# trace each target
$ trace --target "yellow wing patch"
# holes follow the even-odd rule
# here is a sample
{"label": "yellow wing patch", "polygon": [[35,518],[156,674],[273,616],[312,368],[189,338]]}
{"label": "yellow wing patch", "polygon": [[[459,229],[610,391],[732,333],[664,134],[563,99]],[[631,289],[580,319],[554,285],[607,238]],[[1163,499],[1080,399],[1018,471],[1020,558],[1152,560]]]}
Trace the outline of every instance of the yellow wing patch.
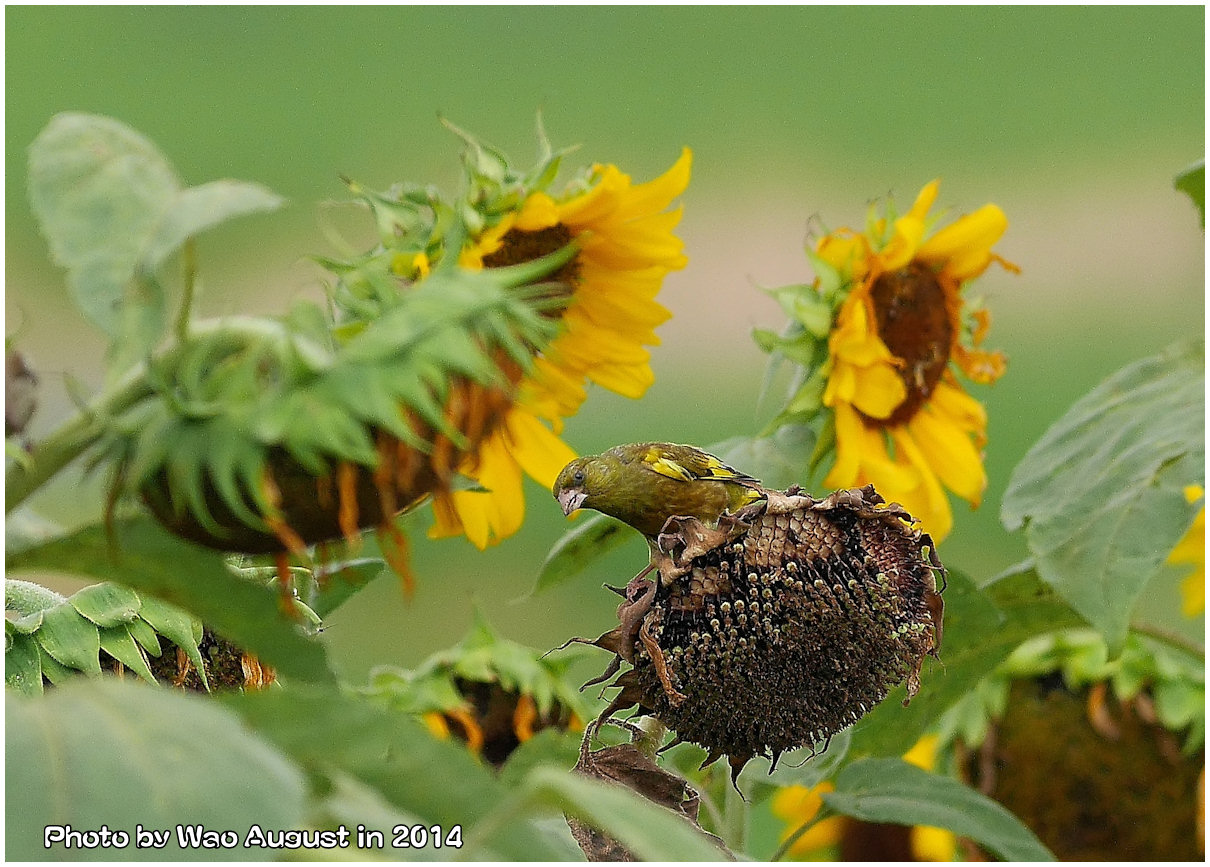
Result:
{"label": "yellow wing patch", "polygon": [[649,452],[644,458],[644,462],[652,470],[662,475],[676,480],[688,482],[694,481],[695,477],[684,467],[672,460],[657,453]]}
{"label": "yellow wing patch", "polygon": [[642,462],[651,470],[672,479],[688,482],[703,480],[731,481],[736,480],[749,481],[750,477],[736,471],[714,456],[698,450],[681,449],[685,454],[677,455],[681,460],[676,459],[666,450],[654,446],[643,453]]}

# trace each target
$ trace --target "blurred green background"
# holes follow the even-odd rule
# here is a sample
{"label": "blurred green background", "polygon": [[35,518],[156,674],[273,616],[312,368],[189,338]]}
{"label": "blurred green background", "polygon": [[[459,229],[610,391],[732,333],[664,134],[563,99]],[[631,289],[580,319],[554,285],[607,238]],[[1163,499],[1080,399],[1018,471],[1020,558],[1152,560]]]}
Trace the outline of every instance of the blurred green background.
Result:
{"label": "blurred green background", "polygon": [[[1204,240],[1193,206],[1172,188],[1172,176],[1204,153],[1204,8],[1199,8],[311,8],[11,8],[6,9],[6,325],[42,376],[42,405],[33,430],[44,435],[71,412],[70,381],[86,392],[99,381],[103,342],[68,304],[61,275],[49,263],[26,200],[26,147],[56,111],[111,114],[155,140],[190,184],[225,176],[261,182],[290,199],[283,212],[238,221],[201,239],[202,314],[283,311],[292,297],[319,295],[322,273],[304,257],[337,250],[321,224],[335,222],[352,242],[369,242],[368,222],[334,216],[323,200],[342,198],[341,173],[381,189],[397,179],[452,185],[458,177],[458,142],[436,122],[440,113],[525,162],[534,152],[534,115],[540,109],[555,145],[584,144],[570,163],[614,162],[641,181],[663,171],[687,144],[696,154],[682,229],[690,266],[669,278],[660,299],[675,313],[652,356],[658,382],[641,402],[597,390],[564,432],[573,449],[589,453],[626,440],[664,439],[705,444],[755,430],[775,407],[755,405],[764,359],[748,337],[752,326],[781,327],[781,313],[758,289],[811,278],[801,250],[812,226],[861,225],[868,202],[892,194],[905,207],[927,180],[943,177],[939,204],[955,216],[994,200],[1011,220],[998,252],[1023,267],[1020,277],[993,269],[974,287],[995,313],[989,345],[1009,352],[1010,370],[997,386],[975,390],[990,412],[987,496],[977,513],[955,503],[957,528],[940,550],[946,562],[983,580],[1024,556],[1023,544],[999,528],[998,504],[1011,470],[1030,445],[1073,400],[1121,365],[1204,329]],[[562,588],[526,599],[545,553],[567,524],[548,494],[531,484],[526,526],[518,536],[481,555],[463,540],[426,541],[427,513],[411,519],[419,591],[410,606],[390,579],[379,580],[331,618],[325,636],[340,667],[354,681],[379,662],[411,664],[462,636],[478,603],[507,636],[545,649],[574,634],[596,636],[614,619],[615,598],[599,584],[623,582],[646,561],[638,542]],[[48,489],[40,507],[63,522],[92,520],[99,511],[99,483],[70,480]],[[1175,627],[1175,577],[1169,574],[1145,601],[1145,616]]]}

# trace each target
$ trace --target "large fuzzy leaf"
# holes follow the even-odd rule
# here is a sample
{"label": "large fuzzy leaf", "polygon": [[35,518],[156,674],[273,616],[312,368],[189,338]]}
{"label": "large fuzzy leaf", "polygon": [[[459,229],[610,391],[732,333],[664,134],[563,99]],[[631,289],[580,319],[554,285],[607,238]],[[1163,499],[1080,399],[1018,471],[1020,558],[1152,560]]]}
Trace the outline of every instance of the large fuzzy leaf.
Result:
{"label": "large fuzzy leaf", "polygon": [[508,794],[503,785],[460,744],[437,740],[411,718],[383,710],[367,699],[319,689],[301,688],[224,698],[250,725],[309,772],[334,780],[347,775],[373,791],[395,810],[418,817],[424,825],[462,826],[467,847],[459,854],[470,859],[545,860],[561,857],[564,850],[553,846],[531,822],[515,815],[491,825],[481,824]]}
{"label": "large fuzzy leaf", "polygon": [[67,269],[69,290],[80,311],[114,340],[118,358],[132,361],[155,344],[165,325],[165,297],[161,288],[151,275],[155,268],[193,236],[234,216],[277,208],[282,200],[260,186],[233,181],[221,181],[186,190],[169,162],[148,139],[114,119],[79,113],[57,114],[30,147],[30,192],[32,205],[56,262]]}
{"label": "large fuzzy leaf", "polygon": [[[176,824],[219,830],[234,829],[241,838],[253,822],[272,829],[296,828],[303,820],[304,777],[295,765],[260,737],[249,732],[233,712],[199,697],[110,679],[69,683],[44,697],[29,699],[10,695],[6,701],[6,857],[21,860],[58,858],[162,860],[178,856],[244,860],[250,856],[245,848],[186,850],[177,844]],[[74,830],[97,830],[103,826],[129,834],[129,844],[123,849],[67,849],[60,843],[44,848],[45,827],[71,825]],[[135,834],[138,827],[165,833],[165,848],[136,847]]]}
{"label": "large fuzzy leaf", "polygon": [[866,821],[945,828],[979,843],[1005,861],[1053,861],[1054,856],[1029,829],[1001,805],[953,779],[924,771],[899,759],[866,759],[848,766],[835,778],[835,791],[821,795],[826,805],[838,812]]}
{"label": "large fuzzy leaf", "polygon": [[1122,369],[1081,399],[1044,434],[1015,469],[1002,503],[1002,519],[1010,531],[1023,527],[1039,575],[1105,636],[1113,648],[1121,647],[1136,599],[1189,526],[1197,509],[1184,498],[1185,486],[1204,483],[1204,345],[1201,339],[1180,344]]}

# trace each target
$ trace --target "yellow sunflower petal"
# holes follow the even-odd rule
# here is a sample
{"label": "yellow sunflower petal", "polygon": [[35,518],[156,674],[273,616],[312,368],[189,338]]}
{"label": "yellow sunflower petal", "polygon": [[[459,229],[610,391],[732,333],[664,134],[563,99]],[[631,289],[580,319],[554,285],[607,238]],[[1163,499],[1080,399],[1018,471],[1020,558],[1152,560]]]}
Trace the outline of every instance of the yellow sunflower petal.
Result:
{"label": "yellow sunflower petal", "polygon": [[881,252],[880,256],[883,268],[889,271],[901,269],[911,261],[919,248],[924,235],[926,217],[936,198],[939,187],[939,180],[934,180],[922,188],[909,212],[895,221],[893,235]]}
{"label": "yellow sunflower petal", "polygon": [[620,364],[616,365],[601,365],[592,369],[589,374],[589,379],[599,385],[625,397],[636,399],[642,397],[654,382],[654,373],[648,364]]}
{"label": "yellow sunflower petal", "polygon": [[957,837],[953,832],[932,826],[913,826],[910,833],[910,848],[915,859],[919,861],[949,862],[955,860],[957,849]]}
{"label": "yellow sunflower petal", "polygon": [[[822,795],[833,790],[834,786],[829,781],[810,788],[798,785],[782,787],[774,796],[770,804],[772,813],[786,823],[780,839],[785,840],[803,824],[814,818],[822,805]],[[802,855],[839,842],[842,829],[842,817],[836,816],[817,822],[790,847],[790,854]]]}
{"label": "yellow sunflower petal", "polygon": [[924,262],[941,266],[941,273],[961,282],[981,274],[992,261],[991,249],[1004,233],[1008,224],[1006,214],[997,206],[989,203],[973,213],[962,217],[937,232],[920,247],[917,257]]}
{"label": "yellow sunflower petal", "polygon": [[556,225],[559,221],[559,207],[551,197],[540,191],[532,194],[525,201],[520,212],[515,217],[515,228],[524,231],[538,231]]}
{"label": "yellow sunflower petal", "polygon": [[842,229],[822,237],[816,246],[816,255],[843,274],[849,274],[853,280],[860,280],[864,278],[868,269],[867,264],[871,254],[868,241],[865,236],[846,229]]}
{"label": "yellow sunflower petal", "polygon": [[867,305],[867,293],[855,291],[846,301],[838,319],[838,323],[829,340],[832,355],[858,366],[866,366],[890,360],[894,357],[871,325],[871,315]]}
{"label": "yellow sunflower petal", "polygon": [[623,297],[615,298],[605,293],[582,296],[578,301],[577,307],[591,320],[602,327],[611,329],[618,332],[642,335],[641,341],[650,345],[659,345],[659,339],[654,333],[653,329],[669,319],[672,314],[661,305],[652,302],[633,304]]}
{"label": "yellow sunflower petal", "polygon": [[871,418],[884,419],[890,416],[906,397],[906,389],[897,371],[890,364],[878,364],[861,370],[851,401],[856,408]]}
{"label": "yellow sunflower petal", "polygon": [[961,419],[949,415],[938,403],[926,403],[907,423],[907,428],[927,465],[946,487],[975,507],[980,503],[987,481],[981,457]]}
{"label": "yellow sunflower petal", "polygon": [[515,214],[505,214],[499,222],[479,235],[474,244],[463,249],[459,256],[459,263],[462,267],[470,269],[479,269],[483,267],[483,258],[497,252],[502,245],[504,235],[515,226]]}
{"label": "yellow sunflower petal", "polygon": [[423,714],[421,718],[424,725],[433,736],[439,739],[448,739],[450,735],[450,731],[443,715],[439,712],[431,711]]}
{"label": "yellow sunflower petal", "polygon": [[[1182,613],[1188,617],[1196,616],[1205,610],[1205,509],[1203,506],[1185,535],[1168,556],[1167,563],[1174,565],[1187,565],[1195,567],[1181,582]],[[1192,503],[1204,497],[1204,489],[1199,485],[1190,485],[1183,491],[1188,502]]]}
{"label": "yellow sunflower petal", "polygon": [[989,351],[957,345],[954,350],[953,358],[962,372],[974,382],[981,384],[990,384],[999,379],[1007,369],[1007,358],[1002,351]]}
{"label": "yellow sunflower petal", "polygon": [[545,357],[536,359],[533,373],[522,385],[520,403],[531,408],[539,407],[543,409],[539,414],[556,425],[558,416],[567,417],[575,414],[586,398],[586,391],[580,378],[553,364]]}
{"label": "yellow sunflower petal", "polygon": [[463,473],[479,482],[487,491],[457,491],[452,494],[452,501],[468,539],[481,550],[516,532],[520,527],[524,517],[524,497],[522,489],[520,468],[508,449],[503,431],[496,431],[480,444],[477,467],[465,469]]}
{"label": "yellow sunflower petal", "polygon": [[686,190],[691,176],[692,160],[692,151],[686,146],[676,162],[662,175],[650,181],[635,186],[627,196],[628,207],[634,211],[645,213],[662,211]]}
{"label": "yellow sunflower petal", "polygon": [[651,355],[642,345],[642,341],[630,335],[604,327],[588,318],[583,310],[574,305],[564,313],[563,319],[569,330],[569,335],[574,334],[575,340],[559,340],[560,355],[581,364],[581,369],[588,371],[598,363],[646,363]]}
{"label": "yellow sunflower petal", "polygon": [[909,492],[903,492],[904,499],[899,501],[922,525],[927,533],[931,534],[935,542],[941,542],[952,529],[953,518],[948,499],[929,463],[906,427],[896,427],[888,430],[895,445],[897,454],[902,455],[904,461],[917,470],[920,480],[919,487]]}
{"label": "yellow sunflower petal", "polygon": [[554,434],[533,415],[520,408],[514,408],[508,415],[505,422],[509,450],[512,456],[526,473],[545,488],[551,487],[562,468],[576,458],[576,453]]}
{"label": "yellow sunflower petal", "polygon": [[454,504],[452,494],[440,492],[434,495],[433,502],[434,524],[428,531],[427,536],[433,539],[446,538],[463,534],[464,529]]}
{"label": "yellow sunflower petal", "polygon": [[893,460],[888,451],[884,431],[866,425],[851,405],[839,404],[835,411],[837,450],[836,462],[823,483],[830,488],[847,488],[870,483],[889,501],[902,501],[899,493],[912,491],[920,486],[919,473],[911,467]]}
{"label": "yellow sunflower petal", "polygon": [[584,193],[559,205],[559,221],[574,230],[581,229],[597,221],[607,218],[618,206],[620,198],[630,186],[630,178],[612,165],[596,167],[596,182]]}

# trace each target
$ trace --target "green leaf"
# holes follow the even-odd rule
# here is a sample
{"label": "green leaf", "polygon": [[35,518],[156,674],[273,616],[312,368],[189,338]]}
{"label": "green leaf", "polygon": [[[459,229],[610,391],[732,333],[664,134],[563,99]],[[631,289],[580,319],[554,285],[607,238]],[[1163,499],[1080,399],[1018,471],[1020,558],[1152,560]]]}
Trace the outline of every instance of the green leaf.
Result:
{"label": "green leaf", "polygon": [[113,340],[114,356],[121,361],[134,360],[157,343],[166,323],[164,291],[151,273],[191,237],[230,218],[279,206],[281,199],[258,185],[222,180],[186,190],[169,162],[150,140],[112,118],[79,113],[57,114],[30,146],[30,200],[56,263],[67,269],[69,289],[78,308]]}
{"label": "green leaf", "polygon": [[1176,178],[1174,184],[1176,189],[1187,194],[1193,202],[1199,213],[1200,223],[1204,229],[1205,223],[1205,169],[1204,160],[1200,160],[1180,173]]}
{"label": "green leaf", "polygon": [[100,630],[100,648],[149,683],[156,683],[156,680],[141,649],[125,626],[117,626]]}
{"label": "green leaf", "polygon": [[[137,618],[126,626],[130,634],[149,655],[159,657],[162,652],[157,631],[141,618]],[[205,669],[199,669],[200,673]]]}
{"label": "green leaf", "polygon": [[[209,689],[208,679],[201,655],[199,645],[201,634],[200,624],[184,611],[155,597],[147,597],[143,602],[140,621],[150,627],[153,635],[161,635],[186,652],[189,659],[198,673],[207,689]],[[139,638],[141,631],[137,628],[131,628],[132,637]],[[141,644],[147,647],[147,636],[142,634]],[[155,645],[159,649],[158,637]]]}
{"label": "green leaf", "polygon": [[[335,682],[322,646],[281,613],[279,595],[265,587],[232,575],[221,554],[177,539],[145,516],[115,521],[111,537],[101,525],[92,525],[12,557],[7,562],[8,570],[33,569],[59,570],[119,582],[156,595],[192,613],[224,637],[276,667],[281,676],[307,681]],[[144,598],[143,616],[147,618],[148,598]],[[148,621],[158,629],[164,625]]]}
{"label": "green leaf", "polygon": [[[304,778],[297,768],[259,737],[248,732],[236,715],[204,698],[113,679],[72,682],[37,700],[9,696],[6,702],[6,857],[23,860],[79,857],[162,860],[169,855],[244,860],[250,857],[246,849],[181,849],[173,832],[164,849],[135,848],[135,828],[174,830],[178,823],[244,834],[252,823],[275,829],[298,827],[303,820]],[[44,827],[69,824],[76,830],[107,828],[131,835],[125,849],[67,850],[61,844],[43,848]]]}
{"label": "green leaf", "polygon": [[905,708],[906,689],[899,687],[854,726],[850,756],[899,756],[907,752],[941,715],[969,692],[1023,641],[1042,632],[1083,623],[1030,569],[1009,573],[982,591],[963,573],[951,569],[943,598],[946,605],[940,659],[927,659],[921,677],[921,689]]}
{"label": "green leaf", "polygon": [[377,558],[362,558],[328,565],[316,574],[317,581],[314,585],[314,594],[307,600],[307,604],[321,618],[326,618],[341,605],[371,582],[389,571],[384,561]]}
{"label": "green leaf", "polygon": [[709,450],[730,465],[761,480],[768,487],[783,489],[795,484],[804,484],[807,461],[815,445],[815,433],[811,428],[801,425],[785,425],[767,436],[737,437],[712,445]]}
{"label": "green leaf", "polygon": [[114,339],[123,337],[123,312],[137,272],[180,186],[173,168],[150,141],[123,124],[109,118],[77,113],[57,114],[30,147],[30,192],[32,204],[56,263],[68,269],[68,284],[77,307],[92,321]]}
{"label": "green leaf", "polygon": [[1010,531],[1022,527],[1039,575],[1105,636],[1114,652],[1122,645],[1135,601],[1190,524],[1196,510],[1184,499],[1184,487],[1204,480],[1204,345],[1200,339],[1179,344],[1160,354],[1127,366],[1082,398],[1033,446],[1013,473],[1002,504],[1001,518]]}
{"label": "green leaf", "polygon": [[52,684],[58,686],[71,682],[79,678],[79,671],[65,666],[57,661],[39,644],[40,663],[43,676]]}
{"label": "green leaf", "polygon": [[629,789],[546,767],[538,767],[530,773],[523,788],[529,801],[548,804],[602,831],[617,840],[640,860],[657,861],[724,861],[724,852],[685,818],[664,807],[654,805]]}
{"label": "green leaf", "polygon": [[463,825],[467,841],[478,836],[481,848],[465,848],[458,854],[470,859],[489,857],[510,860],[548,860],[562,854],[531,823],[515,819],[476,831],[474,827],[504,800],[508,790],[460,744],[437,740],[410,717],[379,708],[370,700],[301,684],[291,689],[222,697],[225,704],[241,714],[246,722],[311,772],[323,775],[345,773],[377,792],[384,801],[395,808],[421,818],[425,824]]}
{"label": "green leaf", "polygon": [[31,636],[12,632],[9,628],[6,620],[6,636],[9,640],[4,656],[5,682],[7,686],[25,695],[41,695],[43,691],[41,652],[35,639]]}
{"label": "green leaf", "polygon": [[78,612],[99,627],[112,627],[131,622],[137,617],[142,604],[137,594],[129,588],[110,583],[103,583],[83,588],[71,597],[69,601]]}
{"label": "green leaf", "polygon": [[224,179],[182,190],[177,196],[146,252],[146,262],[151,267],[156,267],[174,253],[189,239],[230,219],[254,213],[274,210],[281,206],[283,199],[263,186],[253,183]]}
{"label": "green leaf", "polygon": [[97,627],[82,616],[67,603],[44,611],[42,625],[33,636],[47,653],[62,665],[75,670],[99,675],[101,671],[99,661],[100,640]]}
{"label": "green leaf", "polygon": [[835,790],[822,796],[825,804],[839,813],[870,822],[940,827],[976,841],[1004,861],[1052,861],[1056,858],[1027,827],[1001,805],[955,780],[927,772],[898,759],[866,759],[848,766],[835,778]]}
{"label": "green leaf", "polygon": [[566,731],[553,727],[542,730],[518,746],[509,756],[500,773],[500,779],[506,785],[512,787],[518,785],[535,767],[548,766],[564,771],[574,766],[578,758],[581,738],[579,733]]}
{"label": "green leaf", "polygon": [[603,514],[594,514],[560,537],[552,548],[542,566],[534,592],[540,592],[563,583],[578,574],[599,556],[625,542],[632,531],[623,523]]}

